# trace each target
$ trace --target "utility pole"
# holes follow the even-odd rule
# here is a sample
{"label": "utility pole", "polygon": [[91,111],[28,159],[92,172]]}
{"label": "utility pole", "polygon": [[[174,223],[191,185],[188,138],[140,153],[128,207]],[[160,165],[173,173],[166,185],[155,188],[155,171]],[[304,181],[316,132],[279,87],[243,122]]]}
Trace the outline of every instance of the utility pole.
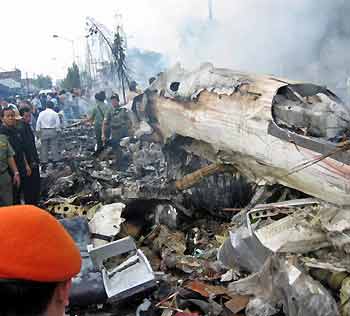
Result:
{"label": "utility pole", "polygon": [[27,94],[29,94],[29,81],[28,72],[26,72],[26,82]]}
{"label": "utility pole", "polygon": [[209,16],[209,20],[212,21],[213,19],[213,0],[208,0],[208,4]]}
{"label": "utility pole", "polygon": [[[102,37],[105,43],[109,48],[112,56],[111,65],[111,74],[116,75],[122,89],[123,97],[125,104],[126,102],[126,89],[129,84],[130,80],[127,64],[126,51],[126,43],[125,39],[126,37],[124,33],[121,25],[117,25],[116,31],[113,34],[113,42],[100,24],[95,22],[92,18],[87,18],[88,33],[87,38],[98,34]],[[122,19],[120,15],[115,17],[118,19]]]}

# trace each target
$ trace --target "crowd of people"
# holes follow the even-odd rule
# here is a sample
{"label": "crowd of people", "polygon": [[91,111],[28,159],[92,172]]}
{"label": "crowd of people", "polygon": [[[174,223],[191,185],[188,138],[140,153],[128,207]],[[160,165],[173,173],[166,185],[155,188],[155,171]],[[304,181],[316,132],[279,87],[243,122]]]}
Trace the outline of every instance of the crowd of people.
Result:
{"label": "crowd of people", "polygon": [[[36,142],[37,137],[40,136],[43,145],[41,150],[42,166],[44,170],[47,159],[48,148],[45,148],[48,131],[59,129],[61,124],[59,114],[53,110],[59,103],[54,96],[45,96],[45,98],[34,95],[25,98],[21,97],[2,99],[0,105],[0,116],[1,120],[0,127],[0,206],[5,206],[15,204],[21,204],[22,200],[26,204],[37,205],[40,197],[40,161],[37,149]],[[48,120],[48,111],[51,111],[56,119],[54,126],[49,118]]]}
{"label": "crowd of people", "polygon": [[[121,157],[120,140],[125,137],[130,135],[132,124],[132,100],[141,92],[136,89],[136,82],[131,82],[126,102],[121,104],[118,93],[113,93],[108,99],[104,90],[95,94],[90,106],[81,106],[80,90],[68,92],[64,91],[33,95],[25,97],[18,96],[0,100],[0,206],[16,205],[21,203],[33,205],[38,205],[40,197],[40,174],[46,171],[48,165],[51,161],[53,168],[61,161],[59,145],[60,131],[70,119],[80,119],[82,123],[93,124],[96,137],[96,145],[95,150],[97,154],[107,146],[111,146],[116,155],[117,162]],[[40,156],[37,149],[38,140],[40,140]]]}
{"label": "crowd of people", "polygon": [[[3,299],[1,306],[1,315],[63,315],[69,302],[69,294],[72,283],[72,278],[78,274],[81,268],[82,260],[79,250],[74,241],[61,224],[47,212],[36,207],[40,197],[40,173],[44,171],[49,161],[49,148],[51,154],[53,166],[60,160],[58,147],[59,131],[70,118],[81,119],[81,123],[94,124],[97,152],[109,144],[117,154],[116,161],[120,155],[120,140],[126,136],[130,136],[140,124],[142,115],[146,110],[135,84],[132,83],[126,100],[122,105],[118,93],[113,93],[108,99],[104,90],[96,93],[90,108],[84,117],[80,107],[68,102],[64,91],[47,95],[35,95],[23,98],[0,99],[0,206],[4,206],[0,213],[0,231],[2,235],[0,241],[4,259],[0,265],[0,293]],[[38,138],[41,143],[40,156],[37,149]]]}

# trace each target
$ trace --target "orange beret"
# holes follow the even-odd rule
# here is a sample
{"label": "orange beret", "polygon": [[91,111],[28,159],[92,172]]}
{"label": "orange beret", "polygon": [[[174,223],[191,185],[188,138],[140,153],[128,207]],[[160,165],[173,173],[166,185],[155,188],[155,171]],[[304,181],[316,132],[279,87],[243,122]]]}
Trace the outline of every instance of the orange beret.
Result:
{"label": "orange beret", "polygon": [[79,273],[81,266],[81,258],[79,250],[71,237],[61,224],[51,215],[47,212],[33,206],[25,205],[19,205],[8,207],[0,207],[0,279],[14,279],[35,281],[42,282],[57,282],[67,280]]}

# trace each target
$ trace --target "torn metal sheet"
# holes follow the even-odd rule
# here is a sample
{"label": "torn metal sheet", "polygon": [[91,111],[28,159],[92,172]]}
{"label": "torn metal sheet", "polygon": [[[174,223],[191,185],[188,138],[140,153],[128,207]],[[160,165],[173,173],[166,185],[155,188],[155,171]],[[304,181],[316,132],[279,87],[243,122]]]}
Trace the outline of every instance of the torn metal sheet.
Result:
{"label": "torn metal sheet", "polygon": [[[95,234],[98,234],[110,237],[114,237],[116,235],[120,232],[120,227],[124,220],[121,216],[126,204],[121,203],[112,203],[114,204],[105,205],[100,208],[89,223],[90,231]],[[94,240],[94,245],[96,246],[107,243],[101,240]]]}
{"label": "torn metal sheet", "polygon": [[[90,244],[88,247],[89,254],[95,266],[102,270],[103,281],[109,301],[112,302],[119,301],[154,287],[156,283],[154,274],[148,260],[142,252],[143,251],[137,249],[134,241],[130,236],[105,245],[94,248]],[[105,263],[107,259],[123,255],[124,255],[128,254],[130,255],[119,264],[107,267]]]}
{"label": "torn metal sheet", "polygon": [[[259,229],[253,232],[262,244],[273,252],[288,253],[306,253],[330,246],[330,242],[321,227],[313,222],[315,217],[320,210],[319,202],[311,199],[304,201],[290,201],[282,203],[285,208],[294,209],[294,212],[284,218],[275,221],[270,224]],[[250,217],[257,212],[259,215],[262,211],[269,215],[269,209],[274,209],[277,204],[267,205],[263,206],[259,206],[257,210],[254,209],[249,212],[247,216],[249,229],[251,230]],[[270,215],[276,215],[276,212],[272,212]]]}
{"label": "torn metal sheet", "polygon": [[283,305],[283,312],[288,316],[334,316],[339,315],[337,305],[334,299],[326,289],[319,283],[290,263],[277,257],[271,257],[265,263],[261,271],[245,279],[229,284],[230,293],[235,294],[254,295],[275,308]]}
{"label": "torn metal sheet", "polygon": [[321,203],[317,200],[312,198],[305,199],[301,199],[285,201],[273,203],[265,204],[259,204],[255,206],[247,213],[247,221],[248,227],[252,227],[250,224],[252,220],[256,220],[261,218],[272,217],[276,215],[283,214],[287,215],[292,213],[301,208],[310,207],[316,207]]}
{"label": "torn metal sheet", "polygon": [[[310,103],[318,105],[314,109],[322,109],[323,118],[328,116],[324,108],[331,107],[335,111],[337,117],[343,117],[346,124],[350,115],[340,115],[346,108],[339,98],[323,87],[315,85],[299,83],[268,76],[260,76],[215,68],[208,63],[195,71],[187,72],[178,65],[172,69],[161,74],[152,85],[153,95],[148,96],[152,125],[166,142],[177,134],[207,145],[210,150],[205,152],[199,151],[194,154],[207,158],[211,157],[211,163],[222,162],[235,166],[241,173],[250,177],[256,182],[279,183],[332,203],[343,205],[350,204],[350,158],[344,165],[344,160],[337,159],[340,154],[349,158],[348,145],[342,147],[328,139],[298,134],[298,132],[278,124],[274,118],[273,108],[276,103],[281,102],[276,96],[285,95],[289,98],[294,98],[305,106]],[[268,132],[270,124],[290,135],[290,139],[284,139]],[[311,148],[302,144],[296,145],[292,138],[300,136],[315,145]],[[324,135],[329,136],[342,131],[345,124],[338,125],[338,120],[332,120],[326,124],[337,124],[338,128]],[[287,93],[293,90],[292,97]]]}
{"label": "torn metal sheet", "polygon": [[300,258],[301,262],[306,266],[310,268],[314,268],[335,272],[343,272],[347,271],[350,272],[350,268],[349,263],[350,265],[350,260],[344,260],[343,263],[341,259],[340,259],[336,261],[330,261],[327,257],[327,261],[324,261],[319,259],[306,257],[302,257],[303,258]]}
{"label": "torn metal sheet", "polygon": [[350,209],[346,208],[341,208],[333,206],[329,206],[327,210],[328,211],[323,212],[321,218],[320,216],[320,220],[324,229],[331,233],[334,232],[343,232],[350,231]]}
{"label": "torn metal sheet", "polygon": [[230,232],[230,238],[227,239],[220,248],[218,254],[218,260],[228,267],[235,269],[238,267],[250,272],[259,272],[264,263],[272,253],[270,250],[263,246],[256,236],[249,231],[246,227],[241,227],[234,232]]}

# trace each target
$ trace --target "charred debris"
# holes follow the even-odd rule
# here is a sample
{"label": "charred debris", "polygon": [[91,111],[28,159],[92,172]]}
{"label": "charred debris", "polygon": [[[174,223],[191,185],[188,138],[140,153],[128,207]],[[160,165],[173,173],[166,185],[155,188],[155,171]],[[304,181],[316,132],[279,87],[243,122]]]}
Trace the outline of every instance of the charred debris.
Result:
{"label": "charred debris", "polygon": [[74,280],[69,315],[160,315],[164,316],[225,315],[272,316],[350,315],[350,234],[350,212],[347,206],[348,184],[347,128],[350,117],[346,106],[331,92],[325,88],[268,77],[259,77],[215,68],[207,63],[197,71],[189,73],[178,66],[160,75],[148,90],[135,101],[134,113],[139,122],[133,137],[122,139],[122,160],[116,162],[113,153],[108,147],[98,155],[93,155],[93,130],[77,123],[66,127],[62,135],[61,149],[64,160],[56,169],[48,169],[43,178],[43,207],[60,218],[79,246],[83,257],[83,269]]}

